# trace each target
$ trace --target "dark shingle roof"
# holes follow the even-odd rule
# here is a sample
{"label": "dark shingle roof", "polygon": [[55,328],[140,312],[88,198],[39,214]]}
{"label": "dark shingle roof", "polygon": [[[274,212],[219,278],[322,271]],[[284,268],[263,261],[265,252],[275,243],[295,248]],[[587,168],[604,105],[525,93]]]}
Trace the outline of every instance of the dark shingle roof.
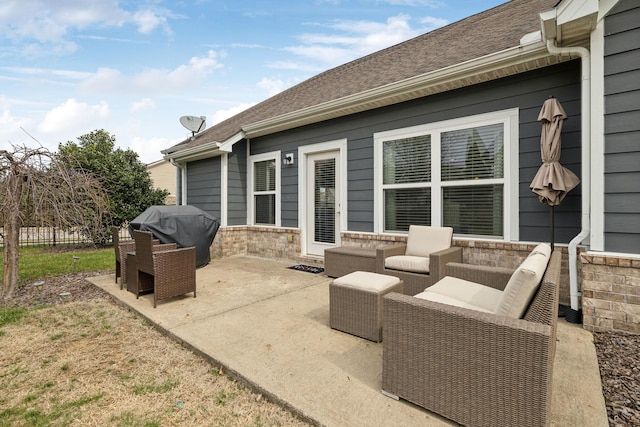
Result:
{"label": "dark shingle roof", "polygon": [[201,145],[208,142],[223,142],[239,132],[247,125],[359,93],[504,50],[518,45],[522,36],[540,29],[538,14],[555,6],[559,0],[513,0],[486,11],[369,55],[321,73],[266,100],[206,130],[193,139],[184,141],[166,151],[175,152]]}

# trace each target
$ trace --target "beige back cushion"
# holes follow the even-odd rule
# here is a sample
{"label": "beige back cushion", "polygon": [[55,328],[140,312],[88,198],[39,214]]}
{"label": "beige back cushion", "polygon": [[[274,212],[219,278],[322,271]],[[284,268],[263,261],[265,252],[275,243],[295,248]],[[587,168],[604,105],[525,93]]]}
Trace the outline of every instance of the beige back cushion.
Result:
{"label": "beige back cushion", "polygon": [[522,318],[541,281],[547,266],[551,251],[547,244],[543,244],[533,250],[529,256],[524,260],[512,275],[508,282],[496,307],[495,314],[504,315],[515,318]]}
{"label": "beige back cushion", "polygon": [[451,244],[453,232],[453,228],[449,227],[437,227],[410,225],[407,242],[407,246],[405,254],[409,256],[428,257],[431,253],[440,251],[449,248]]}

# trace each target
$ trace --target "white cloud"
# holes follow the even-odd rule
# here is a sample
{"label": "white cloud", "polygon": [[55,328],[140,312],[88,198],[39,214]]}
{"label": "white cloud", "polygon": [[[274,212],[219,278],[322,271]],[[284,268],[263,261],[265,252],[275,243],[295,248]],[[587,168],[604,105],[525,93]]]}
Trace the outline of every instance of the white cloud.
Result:
{"label": "white cloud", "polygon": [[446,19],[428,16],[421,19],[420,18],[420,23],[424,24],[428,24],[426,30],[428,31],[445,26],[449,24],[449,21]]}
{"label": "white cloud", "polygon": [[168,18],[174,16],[168,10],[152,6],[141,6],[135,10],[126,10],[122,8],[119,0],[104,0],[87,2],[83,0],[4,0],[0,10],[0,39],[7,39],[17,46],[22,55],[29,56],[59,55],[72,53],[77,50],[77,45],[71,40],[77,31],[89,28],[98,28],[121,27],[127,24],[134,25],[141,34],[148,34],[161,27],[165,32],[170,33]]}
{"label": "white cloud", "polygon": [[258,87],[266,90],[269,97],[273,96],[282,91],[285,87],[285,83],[280,79],[270,79],[265,77],[260,80],[257,84]]}
{"label": "white cloud", "polygon": [[275,61],[267,63],[267,67],[275,69],[284,70],[295,70],[311,72],[315,73],[326,70],[326,66],[321,66],[317,64],[311,64],[308,62],[284,61]]}
{"label": "white cloud", "polygon": [[116,91],[128,93],[156,93],[160,90],[165,93],[178,93],[186,89],[196,88],[212,71],[225,67],[218,59],[220,55],[217,51],[209,50],[205,56],[199,57],[192,57],[189,62],[172,69],[149,69],[132,76],[125,76],[118,70],[110,68],[102,68],[81,83],[80,89],[87,93],[112,93]]}
{"label": "white cloud", "polygon": [[392,5],[407,6],[423,6],[433,8],[437,8],[445,6],[442,1],[432,0],[381,0],[381,2],[387,3]]}
{"label": "white cloud", "polygon": [[[140,137],[133,137],[130,141],[129,148],[136,152],[139,156],[140,160],[145,163],[150,163],[162,159],[162,155],[161,151],[174,145],[181,141],[180,139],[174,139],[159,137],[144,138]],[[121,142],[120,137],[118,142]]]}
{"label": "white cloud", "polygon": [[423,31],[412,28],[410,24],[411,16],[404,14],[400,14],[389,18],[384,22],[341,20],[336,21],[326,26],[330,30],[338,31],[336,33],[310,33],[302,34],[299,38],[302,44],[285,48],[285,50],[304,58],[323,63],[325,68],[338,65],[366,55],[417,36]]}
{"label": "white cloud", "polygon": [[138,31],[144,34],[148,34],[154,31],[158,27],[164,27],[168,31],[169,29],[166,17],[160,16],[153,11],[149,10],[141,10],[134,13],[132,18],[138,27]]}
{"label": "white cloud", "polygon": [[45,116],[42,122],[38,125],[37,129],[44,133],[58,133],[68,131],[73,134],[75,129],[85,129],[91,127],[96,127],[95,123],[97,119],[103,119],[109,116],[110,112],[108,104],[104,102],[92,105],[70,98],[62,104],[49,111]]}
{"label": "white cloud", "polygon": [[208,123],[207,126],[208,127],[212,126],[234,116],[239,113],[255,105],[255,103],[243,103],[234,107],[224,110],[219,110],[213,113],[211,119],[211,123]]}
{"label": "white cloud", "polygon": [[[3,110],[0,116],[0,135],[2,135],[2,143],[6,143],[6,137],[11,138],[12,135],[16,135],[21,128],[25,128],[29,126],[30,122],[28,119],[14,117],[9,110]],[[12,142],[16,143],[19,141],[14,141]]]}
{"label": "white cloud", "polygon": [[130,111],[134,112],[138,111],[155,109],[156,107],[155,103],[149,98],[145,98],[138,101],[134,102],[131,104]]}

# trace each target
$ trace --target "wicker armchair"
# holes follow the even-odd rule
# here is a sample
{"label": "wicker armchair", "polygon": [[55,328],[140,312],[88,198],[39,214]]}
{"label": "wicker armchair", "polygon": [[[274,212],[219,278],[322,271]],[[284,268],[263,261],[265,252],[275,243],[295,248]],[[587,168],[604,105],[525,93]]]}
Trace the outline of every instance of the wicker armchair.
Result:
{"label": "wicker armchair", "polygon": [[[553,251],[541,281],[521,319],[473,310],[395,293],[388,294],[384,299],[383,329],[383,361],[382,384],[383,393],[396,398],[400,397],[464,425],[477,426],[546,426],[551,402],[552,376],[555,348],[561,255],[560,251]],[[510,278],[512,271],[500,268],[457,264],[448,264],[446,275],[502,289]]]}
{"label": "wicker armchair", "polygon": [[177,249],[175,244],[167,244],[153,245],[152,240],[152,233],[144,231],[134,230],[134,237],[136,248],[136,260],[138,275],[136,296],[139,297],[140,293],[147,291],[154,291],[154,309],[159,301],[192,292],[196,298],[196,248],[192,247]]}
{"label": "wicker armchair", "polygon": [[135,251],[135,241],[131,239],[120,243],[119,236],[119,228],[115,227],[112,227],[112,237],[115,254],[115,280],[116,284],[121,277],[120,289],[123,289],[123,286],[126,282],[127,262],[126,264],[127,253]]}
{"label": "wicker armchair", "polygon": [[407,243],[381,247],[377,248],[376,259],[376,273],[399,277],[404,283],[404,295],[415,295],[444,277],[444,266],[450,262],[462,263],[462,247],[451,247],[453,232],[452,227],[431,227],[410,225]]}
{"label": "wicker armchair", "polygon": [[[122,289],[127,282],[127,254],[131,252],[135,252],[135,241],[132,239],[121,242],[119,239],[119,235],[120,229],[117,227],[111,227],[112,231],[112,239],[115,252],[115,282],[117,283],[119,277],[121,278],[120,289]],[[160,243],[158,239],[153,239],[152,242],[155,246]]]}

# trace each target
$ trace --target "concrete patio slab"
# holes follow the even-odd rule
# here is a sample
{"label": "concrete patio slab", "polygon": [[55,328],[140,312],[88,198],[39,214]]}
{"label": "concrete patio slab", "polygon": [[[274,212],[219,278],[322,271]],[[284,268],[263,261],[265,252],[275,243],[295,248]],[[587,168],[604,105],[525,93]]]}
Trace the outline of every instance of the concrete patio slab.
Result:
{"label": "concrete patio slab", "polygon": [[[151,296],[145,295],[139,298],[115,284],[113,275],[95,277],[90,280],[170,335],[269,397],[316,424],[331,426],[376,426],[381,425],[424,426],[444,426],[456,424],[405,401],[396,401],[381,394],[382,346],[329,328],[329,277],[286,269],[295,262],[241,256],[215,260],[197,271],[197,299],[190,294],[162,302],[154,310]],[[554,370],[551,426],[577,425],[599,427],[608,425],[597,360],[591,334],[580,327],[560,319],[558,325],[558,342]]]}

